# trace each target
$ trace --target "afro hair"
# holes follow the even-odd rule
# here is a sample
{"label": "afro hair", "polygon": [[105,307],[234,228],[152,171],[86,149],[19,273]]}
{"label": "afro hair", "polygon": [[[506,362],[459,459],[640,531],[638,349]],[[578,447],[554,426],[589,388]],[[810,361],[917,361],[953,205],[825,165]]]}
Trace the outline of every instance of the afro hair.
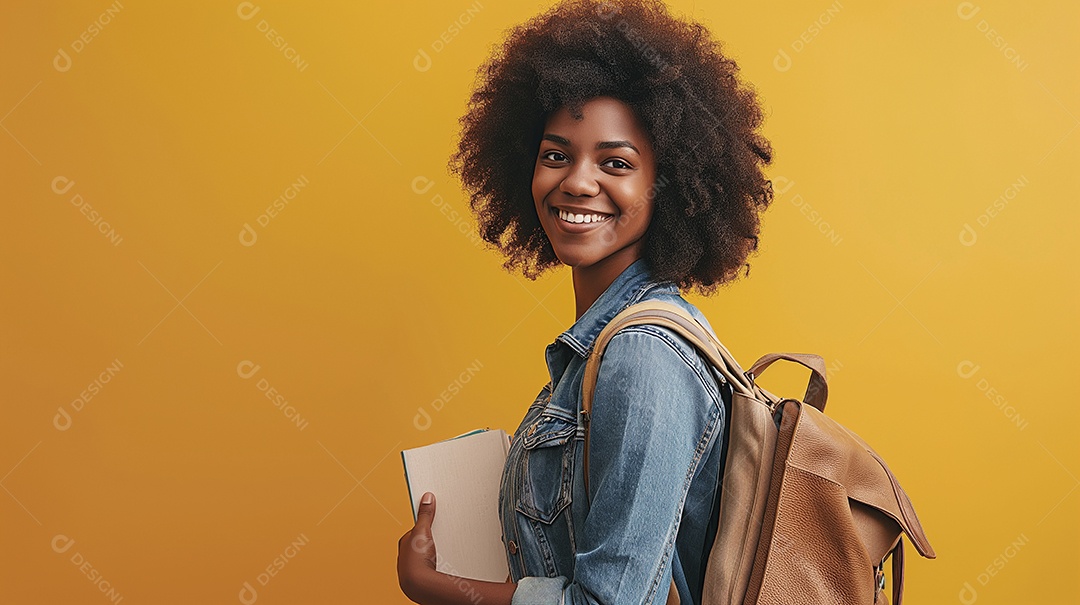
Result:
{"label": "afro hair", "polygon": [[564,107],[578,120],[585,101],[600,96],[613,96],[631,107],[651,137],[656,159],[655,211],[644,237],[643,256],[654,279],[674,282],[684,291],[696,286],[703,295],[736,278],[758,243],[759,215],[773,200],[772,184],[762,170],[773,159],[770,143],[758,132],[763,113],[753,88],[738,81],[738,64],[721,52],[721,46],[702,24],[672,16],[660,0],[632,0],[617,3],[592,0],[567,0],[509,31],[504,42],[479,69],[467,112],[460,118],[461,136],[448,164],[452,172],[460,176],[479,224],[480,237],[506,255],[505,270],[519,269],[531,280],[559,262],[537,216],[531,190],[532,176],[547,116]]}

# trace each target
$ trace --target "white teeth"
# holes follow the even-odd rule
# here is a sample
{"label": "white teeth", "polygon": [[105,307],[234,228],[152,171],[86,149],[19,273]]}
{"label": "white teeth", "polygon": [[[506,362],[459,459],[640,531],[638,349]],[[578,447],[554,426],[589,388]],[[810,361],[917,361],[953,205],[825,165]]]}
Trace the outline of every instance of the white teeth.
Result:
{"label": "white teeth", "polygon": [[573,214],[560,209],[557,209],[558,216],[563,220],[572,223],[583,223],[602,222],[611,217],[608,215],[601,215],[595,214],[589,215],[577,214]]}

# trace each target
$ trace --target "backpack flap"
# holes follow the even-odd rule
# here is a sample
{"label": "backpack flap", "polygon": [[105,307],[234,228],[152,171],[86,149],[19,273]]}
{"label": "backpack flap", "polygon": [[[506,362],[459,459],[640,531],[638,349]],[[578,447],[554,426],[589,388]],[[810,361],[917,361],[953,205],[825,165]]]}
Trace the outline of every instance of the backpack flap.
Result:
{"label": "backpack flap", "polygon": [[893,585],[894,605],[900,604],[903,574],[901,532],[907,534],[922,556],[933,558],[934,554],[905,493],[879,457],[857,436],[813,407],[792,399],[784,400],[764,527],[747,595],[749,604],[796,600],[800,602],[861,603],[878,602],[884,557],[893,554]]}
{"label": "backpack flap", "polygon": [[852,431],[810,406],[802,406],[798,431],[803,433],[797,437],[789,454],[787,463],[844,486],[849,498],[884,513],[900,526],[922,556],[932,559],[936,557],[908,496],[884,461],[875,451]]}

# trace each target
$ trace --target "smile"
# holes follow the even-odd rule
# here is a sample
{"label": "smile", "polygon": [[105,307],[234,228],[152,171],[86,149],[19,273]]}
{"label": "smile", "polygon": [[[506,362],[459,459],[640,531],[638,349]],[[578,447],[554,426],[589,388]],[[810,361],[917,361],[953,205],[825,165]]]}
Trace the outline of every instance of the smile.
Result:
{"label": "smile", "polygon": [[575,214],[553,207],[552,212],[556,217],[559,224],[569,227],[573,226],[573,232],[580,232],[581,230],[591,228],[601,223],[607,222],[614,216],[607,214]]}

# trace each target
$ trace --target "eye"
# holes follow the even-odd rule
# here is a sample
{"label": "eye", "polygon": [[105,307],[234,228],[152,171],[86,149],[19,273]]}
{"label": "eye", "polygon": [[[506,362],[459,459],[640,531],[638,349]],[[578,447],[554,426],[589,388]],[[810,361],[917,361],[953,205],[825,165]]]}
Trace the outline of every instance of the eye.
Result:
{"label": "eye", "polygon": [[614,163],[620,164],[611,167],[618,169],[631,169],[632,167],[621,159],[613,158],[607,161],[603,164]]}
{"label": "eye", "polygon": [[[567,159],[565,155],[560,152],[556,150],[550,150],[543,153],[541,157],[543,159],[549,159],[553,161],[560,162],[564,161]],[[549,157],[553,155],[559,157]]]}

